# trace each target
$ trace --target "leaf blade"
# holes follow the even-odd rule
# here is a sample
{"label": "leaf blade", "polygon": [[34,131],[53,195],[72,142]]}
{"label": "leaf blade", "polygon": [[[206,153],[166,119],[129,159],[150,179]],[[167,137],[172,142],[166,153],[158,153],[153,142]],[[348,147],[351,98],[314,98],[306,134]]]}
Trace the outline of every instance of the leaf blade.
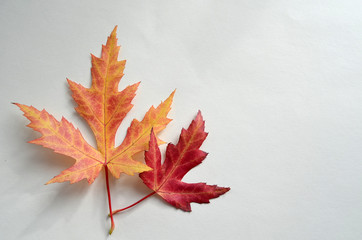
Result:
{"label": "leaf blade", "polygon": [[[133,161],[132,156],[137,153],[148,149],[149,140],[149,136],[152,128],[158,133],[164,129],[168,124],[172,120],[167,117],[170,110],[175,91],[173,91],[170,95],[165,101],[161,102],[157,108],[151,107],[145,115],[142,121],[139,121],[135,119],[132,122],[130,127],[128,128],[126,136],[122,144],[113,151],[109,160],[107,163],[110,171],[114,177],[118,178],[120,177],[120,173],[124,172],[120,166],[121,166],[123,162],[129,162]],[[143,166],[140,166],[139,170],[133,172],[132,174],[150,170],[150,169],[147,165],[143,164]],[[162,141],[160,140],[157,142],[162,143]]]}
{"label": "leaf blade", "polygon": [[172,205],[184,211],[191,212],[191,207],[190,203],[193,202],[201,204],[202,203],[209,203],[211,198],[216,198],[223,194],[227,192],[230,188],[219,187],[216,185],[208,185],[205,183],[186,183],[172,179],[167,182],[162,188],[162,189],[157,192],[163,199]]}
{"label": "leaf blade", "polygon": [[[85,87],[68,79],[67,79],[74,101],[78,104],[75,108],[78,113],[82,116],[91,128],[96,140],[97,145],[97,149],[92,148],[90,153],[97,155],[95,158],[96,163],[92,160],[87,159],[79,160],[79,156],[70,154],[68,148],[68,154],[76,160],[75,164],[71,168],[67,169],[47,183],[69,181],[72,183],[78,181],[82,178],[87,178],[90,183],[94,181],[102,166],[106,166],[115,177],[119,177],[122,172],[131,175],[151,169],[146,165],[133,159],[132,156],[136,153],[147,149],[149,140],[149,134],[152,127],[158,132],[165,128],[171,120],[166,116],[170,110],[174,92],[163,102],[156,108],[151,107],[141,122],[134,120],[128,129],[126,137],[120,146],[115,147],[115,136],[118,128],[126,115],[133,106],[132,101],[135,96],[138,87],[140,83],[133,84],[118,92],[118,84],[123,76],[126,60],[117,61],[120,48],[117,44],[116,30],[116,26],[107,40],[106,44],[102,46],[102,51],[100,59],[92,54],[92,83],[90,88]],[[40,140],[34,140],[35,143],[55,149],[60,148],[57,144],[60,140],[53,137],[53,142],[49,141],[45,144]],[[78,135],[81,135],[79,130],[71,130]],[[67,121],[63,118],[62,121],[54,124],[56,125]],[[67,153],[59,151],[57,152],[67,155]],[[50,118],[53,117],[47,113]],[[159,143],[163,142],[159,139]],[[89,169],[87,165],[91,166]]]}
{"label": "leaf blade", "polygon": [[[24,116],[30,121],[29,127],[43,134],[40,138],[30,141],[30,143],[44,146],[53,150],[58,153],[71,157],[75,160],[75,165],[67,170],[68,174],[68,177],[64,178],[64,181],[69,181],[72,183],[79,181],[86,177],[89,183],[92,183],[97,176],[102,166],[102,157],[100,153],[86,142],[79,130],[74,128],[72,124],[63,117],[59,122],[45,110],[40,111],[34,107],[16,103],[16,105],[24,112]],[[85,163],[91,164],[95,167],[89,170],[92,174],[80,176],[76,174],[73,175],[68,173],[79,171]],[[57,176],[62,177],[62,173]],[[48,183],[52,183],[51,179]]]}
{"label": "leaf blade", "polygon": [[230,190],[230,188],[220,187],[213,185],[208,185],[205,183],[186,183],[181,181],[185,174],[204,160],[207,154],[199,149],[208,134],[204,130],[204,123],[200,111],[192,122],[187,130],[183,129],[177,145],[169,144],[167,148],[165,161],[161,165],[161,157],[154,133],[151,133],[150,148],[145,154],[146,164],[154,169],[146,172],[140,173],[140,177],[147,186],[154,191],[166,201],[175,207],[185,211],[191,211],[190,202],[203,203],[208,203],[211,198],[216,198]]}
{"label": "leaf blade", "polygon": [[118,85],[124,74],[125,60],[118,61],[118,56],[120,48],[117,44],[116,30],[116,26],[108,38],[106,45],[102,45],[102,51],[100,59],[92,54],[92,66],[91,70],[92,80],[92,84],[90,88],[86,88],[68,79],[68,83],[75,101],[78,105],[75,109],[87,122],[91,128],[95,136],[98,150],[103,154],[107,155],[114,147],[115,136],[118,128],[126,115],[133,107],[131,102],[135,96],[139,83],[134,84],[127,87],[121,92],[118,91]]}

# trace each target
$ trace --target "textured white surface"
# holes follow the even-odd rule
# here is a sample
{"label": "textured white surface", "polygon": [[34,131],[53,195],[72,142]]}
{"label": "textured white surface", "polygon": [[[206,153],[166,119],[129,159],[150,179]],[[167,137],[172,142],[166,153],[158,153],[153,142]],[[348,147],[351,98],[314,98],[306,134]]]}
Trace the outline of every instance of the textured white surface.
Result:
{"label": "textured white surface", "polygon": [[[193,212],[189,214],[174,209],[156,197],[152,197],[134,209],[115,217],[116,228],[112,239],[191,239],[304,240],[308,239],[362,240],[362,2],[341,0],[309,1],[282,0],[270,1],[187,0],[181,1],[100,1],[90,0],[68,1],[35,1],[1,0],[0,5],[0,100],[1,107],[0,130],[0,234],[2,239],[106,239],[109,226],[107,219],[107,201],[103,174],[89,187],[87,183],[43,185],[51,178],[70,165],[72,161],[43,148],[25,143],[39,135],[24,127],[28,122],[10,102],[31,104],[38,108],[45,108],[58,119],[63,115],[81,129],[84,136],[94,145],[93,137],[88,127],[75,113],[65,78],[69,78],[86,86],[90,85],[90,53],[98,55],[114,25],[118,25],[118,37],[122,46],[121,59],[127,59],[126,74],[121,83],[121,88],[138,81],[142,82],[134,102],[135,106],[121,126],[117,141],[121,142],[127,127],[133,117],[140,119],[151,104],[157,104],[177,88],[171,116],[174,120],[161,136],[167,141],[175,141],[182,127],[187,127],[199,108],[204,116],[209,137],[201,148],[210,153],[205,162],[189,173],[184,180],[192,182],[201,181],[231,187],[231,191],[208,205],[193,204]],[[137,177],[124,177],[111,183],[114,208],[126,206],[149,192]]]}

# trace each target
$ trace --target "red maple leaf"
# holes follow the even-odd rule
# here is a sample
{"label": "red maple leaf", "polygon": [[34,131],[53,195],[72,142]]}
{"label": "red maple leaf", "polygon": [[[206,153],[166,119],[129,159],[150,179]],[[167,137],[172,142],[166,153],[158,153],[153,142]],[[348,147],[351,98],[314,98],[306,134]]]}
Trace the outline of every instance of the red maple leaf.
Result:
{"label": "red maple leaf", "polygon": [[177,208],[187,211],[191,211],[190,202],[203,203],[209,203],[209,199],[216,198],[230,190],[230,188],[220,187],[213,185],[208,185],[205,183],[186,183],[181,181],[185,174],[204,160],[207,155],[207,153],[199,149],[208,134],[204,130],[205,125],[200,110],[195,119],[191,123],[187,130],[183,128],[180,136],[179,141],[176,145],[170,143],[167,147],[165,161],[161,165],[161,155],[157,144],[157,140],[152,130],[149,149],[145,154],[145,159],[146,163],[152,170],[140,173],[140,177],[147,186],[169,203]]}

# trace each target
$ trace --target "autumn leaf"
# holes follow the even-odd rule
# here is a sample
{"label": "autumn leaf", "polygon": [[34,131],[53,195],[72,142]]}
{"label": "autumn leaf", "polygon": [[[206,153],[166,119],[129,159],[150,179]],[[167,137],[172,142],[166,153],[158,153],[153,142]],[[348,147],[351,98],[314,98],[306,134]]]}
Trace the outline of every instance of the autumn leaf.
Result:
{"label": "autumn leaf", "polygon": [[156,108],[151,107],[141,122],[134,119],[128,130],[125,138],[121,145],[115,148],[114,143],[117,130],[123,119],[133,106],[131,102],[134,97],[139,83],[126,87],[123,91],[118,92],[118,84],[123,75],[125,60],[121,61],[117,60],[120,47],[117,44],[116,27],[108,39],[107,44],[102,47],[101,59],[92,55],[92,84],[90,88],[86,88],[70,80],[68,82],[75,101],[78,105],[75,109],[87,122],[93,131],[97,144],[97,150],[88,144],[77,129],[63,117],[60,122],[44,110],[40,111],[33,107],[20,104],[16,104],[31,122],[28,126],[41,133],[42,137],[31,142],[52,149],[57,152],[74,158],[76,162],[73,166],[52,179],[48,183],[69,181],[73,183],[85,178],[92,183],[103,166],[107,166],[113,175],[118,178],[122,172],[130,175],[151,169],[147,166],[132,159],[133,154],[147,149],[151,128],[156,129],[156,134],[164,129],[171,120],[167,116],[171,105],[174,92]]}
{"label": "autumn leaf", "polygon": [[[120,48],[117,44],[116,31],[117,27],[115,27],[102,49],[101,58],[92,55],[92,66],[91,71],[92,83],[89,89],[68,79],[68,83],[75,101],[78,105],[75,109],[88,123],[94,134],[97,145],[97,149],[88,144],[79,131],[68,121],[63,117],[60,122],[45,110],[40,111],[33,107],[16,103],[19,108],[24,112],[24,116],[30,120],[29,127],[41,133],[41,137],[30,142],[52,149],[58,153],[72,157],[75,161],[74,165],[63,171],[48,182],[47,184],[51,183],[68,181],[72,184],[86,178],[90,185],[97,177],[103,168],[105,172],[110,211],[112,213],[109,188],[108,170],[114,177],[119,178],[121,173],[131,175],[152,169],[143,163],[136,161],[131,157],[136,153],[148,149],[149,137],[152,128],[157,133],[164,129],[171,120],[167,116],[171,106],[174,92],[156,108],[152,106],[146,114],[142,121],[133,120],[121,145],[115,147],[115,137],[117,130],[124,118],[133,106],[131,102],[135,96],[139,83],[128,86],[123,91],[118,91],[118,84],[123,76],[126,60],[118,61],[118,56]],[[112,225],[110,233],[113,231],[114,225],[112,217]],[[159,139],[157,143],[163,143]]]}
{"label": "autumn leaf", "polygon": [[177,208],[187,211],[191,211],[190,202],[203,203],[209,203],[209,199],[216,198],[230,190],[230,188],[220,187],[213,185],[208,185],[205,183],[186,183],[181,181],[185,174],[204,160],[207,154],[199,149],[208,134],[204,130],[204,122],[201,113],[199,112],[186,131],[183,128],[178,143],[174,145],[170,143],[167,147],[165,159],[163,164],[161,164],[161,155],[154,132],[151,133],[151,137],[149,150],[145,154],[145,159],[146,163],[152,170],[140,173],[140,177],[147,186],[169,203]]}

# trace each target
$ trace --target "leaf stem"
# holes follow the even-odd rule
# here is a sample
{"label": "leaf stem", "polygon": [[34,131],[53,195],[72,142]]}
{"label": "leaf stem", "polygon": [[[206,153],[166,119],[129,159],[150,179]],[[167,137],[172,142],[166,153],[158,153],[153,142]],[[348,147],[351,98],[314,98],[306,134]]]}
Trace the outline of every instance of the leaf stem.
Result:
{"label": "leaf stem", "polygon": [[109,173],[107,165],[106,164],[104,168],[105,170],[106,185],[107,191],[109,207],[109,211],[110,213],[109,215],[111,219],[111,227],[109,231],[110,236],[111,235],[115,227],[114,220],[113,221],[113,216],[111,200],[110,190],[109,183]]}
{"label": "leaf stem", "polygon": [[150,197],[156,193],[154,190],[153,192],[152,192],[139,200],[136,202],[124,208],[113,211],[112,214],[109,215],[112,219],[112,215],[113,215],[120,212],[128,209],[138,204],[146,199]]}

